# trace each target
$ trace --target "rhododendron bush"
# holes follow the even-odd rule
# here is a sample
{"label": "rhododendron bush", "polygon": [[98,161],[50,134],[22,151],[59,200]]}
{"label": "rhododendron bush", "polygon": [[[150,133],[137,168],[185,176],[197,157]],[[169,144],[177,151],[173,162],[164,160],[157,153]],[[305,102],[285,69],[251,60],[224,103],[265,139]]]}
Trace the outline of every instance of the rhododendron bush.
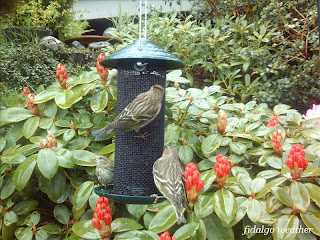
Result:
{"label": "rhododendron bush", "polygon": [[[36,92],[23,89],[19,106],[1,110],[0,147],[1,155],[0,202],[2,239],[101,239],[217,239],[239,239],[245,234],[247,238],[267,236],[247,229],[255,228],[276,229],[267,233],[268,237],[276,239],[298,239],[306,237],[313,239],[320,235],[320,178],[320,131],[315,122],[305,118],[297,111],[286,105],[280,104],[271,109],[267,105],[254,102],[238,103],[225,96],[220,86],[214,85],[200,89],[192,88],[186,89],[180,88],[179,82],[188,80],[181,78],[181,71],[174,71],[168,74],[168,86],[166,92],[166,113],[165,144],[176,146],[179,152],[179,157],[185,169],[184,176],[191,211],[185,210],[186,224],[177,225],[175,213],[169,201],[149,205],[119,204],[110,199],[97,196],[93,190],[97,184],[94,178],[94,163],[90,160],[97,155],[105,155],[114,160],[114,135],[109,135],[102,141],[95,141],[90,131],[103,127],[115,117],[116,89],[109,70],[103,69],[97,64],[98,70],[93,69],[78,76],[67,76],[68,69],[60,65],[57,70],[56,82],[46,89],[40,87]],[[309,229],[308,233],[293,231],[276,231],[284,228],[293,229]]]}

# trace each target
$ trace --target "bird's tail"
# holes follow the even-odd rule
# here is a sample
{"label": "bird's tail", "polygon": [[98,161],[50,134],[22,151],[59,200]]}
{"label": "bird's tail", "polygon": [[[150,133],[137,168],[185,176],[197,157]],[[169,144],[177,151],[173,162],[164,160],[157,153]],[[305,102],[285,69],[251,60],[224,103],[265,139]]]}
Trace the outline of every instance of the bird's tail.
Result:
{"label": "bird's tail", "polygon": [[186,223],[186,220],[184,216],[184,210],[183,212],[181,208],[179,209],[175,209],[176,215],[176,220],[178,225],[180,225],[182,223]]}
{"label": "bird's tail", "polygon": [[113,130],[114,129],[109,129],[108,126],[107,127],[97,130],[91,132],[92,135],[96,137],[95,138],[96,141],[102,138],[108,134],[110,134]]}

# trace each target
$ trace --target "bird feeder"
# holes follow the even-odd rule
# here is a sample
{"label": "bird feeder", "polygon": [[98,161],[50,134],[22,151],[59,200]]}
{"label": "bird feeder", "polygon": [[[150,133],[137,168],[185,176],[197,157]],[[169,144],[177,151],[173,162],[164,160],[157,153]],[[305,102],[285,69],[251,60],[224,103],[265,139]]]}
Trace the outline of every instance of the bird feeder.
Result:
{"label": "bird feeder", "polygon": [[[164,141],[164,118],[165,98],[164,96],[161,110],[157,117],[150,123],[138,131],[141,133],[148,133],[147,138],[138,138],[136,131],[128,131],[116,130],[115,148],[114,179],[113,190],[100,187],[95,190],[98,195],[106,196],[118,202],[127,203],[139,203],[143,204],[152,203],[155,198],[149,196],[158,192],[153,180],[152,170],[154,162],[162,156]],[[162,85],[165,89],[167,70],[176,69],[184,66],[184,63],[167,52],[156,46],[150,41],[146,39],[138,39],[130,45],[114,53],[100,62],[101,66],[118,69],[117,100],[117,108],[116,113],[118,114],[139,94],[147,91],[154,85]]]}

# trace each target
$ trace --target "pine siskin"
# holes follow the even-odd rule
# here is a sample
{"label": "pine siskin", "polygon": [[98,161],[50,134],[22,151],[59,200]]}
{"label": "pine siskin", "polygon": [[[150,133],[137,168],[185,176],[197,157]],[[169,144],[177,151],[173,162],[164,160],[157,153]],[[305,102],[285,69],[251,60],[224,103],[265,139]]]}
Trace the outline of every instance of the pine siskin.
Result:
{"label": "pine siskin", "polygon": [[185,180],[184,175],[184,170],[180,162],[178,152],[176,148],[172,146],[165,146],[163,152],[162,157],[155,162],[153,166],[153,175],[155,184],[159,191],[170,201],[173,206],[175,210],[178,224],[185,223],[186,221],[183,214],[181,207],[183,206],[189,210],[190,210],[187,199],[186,192]]}
{"label": "pine siskin", "polygon": [[95,140],[98,140],[102,138],[106,135],[110,133],[114,130],[134,130],[137,132],[143,127],[150,123],[159,113],[161,109],[162,105],[162,101],[164,94],[164,88],[160,85],[153,85],[149,91],[140,94],[130,103],[125,107],[115,119],[112,123],[101,129],[93,131],[92,134],[96,137]]}
{"label": "pine siskin", "polygon": [[106,186],[112,184],[113,184],[114,174],[114,162],[112,161],[108,158],[104,156],[97,156],[91,160],[92,162],[96,163],[96,165],[95,174],[98,181],[101,185]]}

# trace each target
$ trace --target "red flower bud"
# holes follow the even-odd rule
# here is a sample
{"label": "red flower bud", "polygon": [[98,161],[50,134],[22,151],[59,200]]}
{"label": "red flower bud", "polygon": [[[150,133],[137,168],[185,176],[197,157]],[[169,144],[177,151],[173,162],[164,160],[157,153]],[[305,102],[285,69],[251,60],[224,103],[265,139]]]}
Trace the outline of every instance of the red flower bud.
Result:
{"label": "red flower bud", "polygon": [[51,148],[56,148],[58,144],[56,139],[52,133],[50,133],[49,135],[48,133],[47,140],[47,144],[48,148],[53,149]]}
{"label": "red flower bud", "polygon": [[92,218],[92,223],[93,227],[97,229],[97,230],[101,230],[101,225],[99,219],[95,218]]}
{"label": "red flower bud", "polygon": [[272,117],[271,118],[267,126],[268,127],[273,127],[279,124],[280,123],[276,115]]}
{"label": "red flower bud", "polygon": [[198,183],[196,190],[198,192],[200,192],[202,189],[204,185],[204,181],[202,180],[201,179]]}
{"label": "red flower bud", "polygon": [[187,191],[191,191],[190,190],[192,186],[192,178],[188,178],[186,181],[186,185]]}
{"label": "red flower bud", "polygon": [[64,89],[68,88],[67,87],[67,86],[66,82],[69,78],[67,74],[66,70],[63,64],[59,63],[56,70],[56,79],[60,84],[60,86]]}
{"label": "red flower bud", "polygon": [[287,158],[286,163],[289,168],[292,169],[294,168],[293,160],[291,158]]}
{"label": "red flower bud", "polygon": [[22,91],[23,95],[23,99],[26,95],[30,94],[31,94],[31,93],[28,87],[24,87]]}
{"label": "red flower bud", "polygon": [[293,145],[287,158],[286,163],[287,164],[291,171],[291,176],[293,180],[296,180],[300,178],[303,173],[303,171],[307,168],[308,164],[308,162],[305,158],[305,152],[301,145],[299,144],[295,144],[297,145]]}
{"label": "red flower bud", "polygon": [[224,133],[225,130],[227,126],[227,114],[222,110],[221,109],[218,113],[217,124],[217,130],[220,134]]}
{"label": "red flower bud", "polygon": [[96,67],[99,74],[101,78],[103,84],[104,83],[107,81],[109,74],[108,68],[106,68],[100,65],[100,61],[104,59],[105,58],[106,58],[105,54],[103,53],[102,53],[98,56],[97,60]]}
{"label": "red flower bud", "polygon": [[159,240],[176,240],[176,238],[174,237],[171,238],[169,233],[167,232],[163,232],[165,233],[162,233],[158,239]]}

